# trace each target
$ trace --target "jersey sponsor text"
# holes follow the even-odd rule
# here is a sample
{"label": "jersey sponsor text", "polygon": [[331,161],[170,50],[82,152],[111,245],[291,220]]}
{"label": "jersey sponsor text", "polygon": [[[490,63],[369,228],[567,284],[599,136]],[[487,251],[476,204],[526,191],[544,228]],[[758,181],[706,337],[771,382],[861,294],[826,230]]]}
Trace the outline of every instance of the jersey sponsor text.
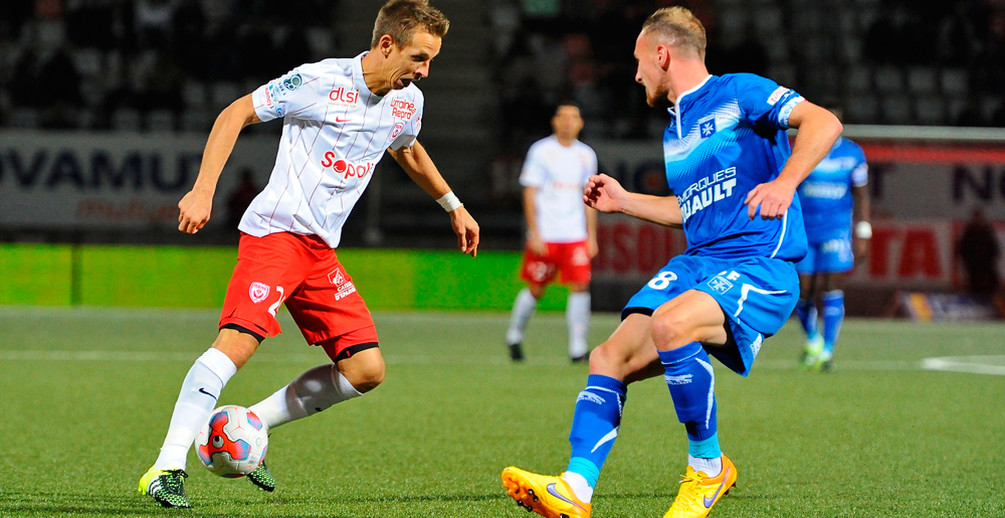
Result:
{"label": "jersey sponsor text", "polygon": [[679,203],[684,221],[688,220],[690,216],[716,202],[732,196],[733,190],[736,185],[736,167],[731,167],[703,178],[687,187],[679,198]]}

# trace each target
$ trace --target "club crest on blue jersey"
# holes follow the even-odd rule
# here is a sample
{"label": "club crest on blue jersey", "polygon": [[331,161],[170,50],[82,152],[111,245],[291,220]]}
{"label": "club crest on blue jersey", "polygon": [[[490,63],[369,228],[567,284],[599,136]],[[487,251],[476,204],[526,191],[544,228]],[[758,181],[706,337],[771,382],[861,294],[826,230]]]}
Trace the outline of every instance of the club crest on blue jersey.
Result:
{"label": "club crest on blue jersey", "polygon": [[714,115],[698,121],[699,123],[700,133],[702,138],[708,138],[715,134],[717,131],[716,123]]}

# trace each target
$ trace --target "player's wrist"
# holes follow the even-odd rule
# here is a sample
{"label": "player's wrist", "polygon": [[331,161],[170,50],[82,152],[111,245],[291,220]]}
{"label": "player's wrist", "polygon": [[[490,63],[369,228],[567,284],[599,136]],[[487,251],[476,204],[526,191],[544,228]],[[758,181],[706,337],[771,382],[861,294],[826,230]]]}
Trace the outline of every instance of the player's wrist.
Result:
{"label": "player's wrist", "polygon": [[854,227],[854,233],[856,238],[861,239],[871,239],[873,232],[871,224],[869,221],[861,220],[856,223]]}
{"label": "player's wrist", "polygon": [[457,196],[451,191],[449,191],[438,199],[435,201],[448,213],[452,212],[463,205],[459,200]]}

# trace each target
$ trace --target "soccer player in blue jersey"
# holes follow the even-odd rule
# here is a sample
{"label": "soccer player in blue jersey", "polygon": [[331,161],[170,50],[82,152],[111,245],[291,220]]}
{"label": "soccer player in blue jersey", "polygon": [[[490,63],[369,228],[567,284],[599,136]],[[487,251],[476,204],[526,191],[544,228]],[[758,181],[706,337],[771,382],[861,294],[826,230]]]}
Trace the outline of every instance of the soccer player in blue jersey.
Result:
{"label": "soccer player in blue jersey", "polygon": [[[806,257],[796,265],[800,278],[801,294],[796,306],[796,313],[808,339],[800,363],[806,369],[827,372],[833,368],[833,350],[845,314],[843,284],[845,276],[867,253],[872,231],[869,219],[868,169],[865,155],[860,145],[840,136],[830,151],[798,188],[809,247]],[[818,299],[822,299],[822,330],[818,331]],[[839,117],[839,112],[831,108]]]}
{"label": "soccer player in blue jersey", "polygon": [[[663,225],[683,227],[689,247],[683,255],[675,257],[626,303],[618,329],[591,353],[589,378],[576,403],[570,435],[572,450],[567,469],[561,476],[538,475],[515,467],[505,468],[501,477],[509,495],[521,506],[550,518],[591,516],[592,496],[603,464],[617,437],[629,383],[662,375],[668,386],[679,421],[683,422],[688,442],[688,464],[677,495],[665,517],[702,518],[737,481],[736,466],[721,452],[717,431],[717,408],[711,355],[739,375],[747,375],[764,339],[779,330],[791,314],[800,291],[794,263],[805,255],[807,245],[796,187],[828,152],[843,128],[833,113],[811,103],[792,90],[753,74],[709,75],[704,62],[705,30],[689,10],[674,6],[658,10],[646,20],[635,44],[636,80],[644,86],[648,105],[669,107],[669,123],[662,138],[670,196],[662,197],[629,192],[608,175],[593,175],[583,195],[587,205],[603,212],[620,212]],[[800,129],[791,150],[785,130],[791,127]]]}

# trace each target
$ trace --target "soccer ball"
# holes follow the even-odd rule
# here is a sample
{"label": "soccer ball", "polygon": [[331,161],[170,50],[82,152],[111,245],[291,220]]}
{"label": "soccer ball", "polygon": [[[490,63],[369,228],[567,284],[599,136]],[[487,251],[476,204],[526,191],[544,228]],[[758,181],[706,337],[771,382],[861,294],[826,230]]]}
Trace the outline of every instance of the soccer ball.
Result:
{"label": "soccer ball", "polygon": [[197,437],[195,443],[196,453],[205,466],[216,475],[231,478],[242,477],[254,471],[263,461],[267,451],[268,437],[266,428],[261,420],[255,413],[244,407],[235,405],[225,405],[216,409]]}

